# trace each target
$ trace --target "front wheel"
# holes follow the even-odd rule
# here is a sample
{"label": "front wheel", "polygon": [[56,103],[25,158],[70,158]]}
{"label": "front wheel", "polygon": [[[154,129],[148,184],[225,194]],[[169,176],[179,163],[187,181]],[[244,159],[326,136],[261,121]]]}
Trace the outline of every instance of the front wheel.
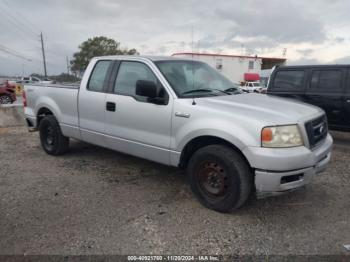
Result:
{"label": "front wheel", "polygon": [[249,166],[240,154],[228,147],[223,145],[210,145],[205,147],[204,147],[195,152],[190,161],[187,169],[190,180],[190,185],[194,194],[203,205],[211,209],[221,212],[230,212],[237,209],[245,203],[250,194],[252,186],[252,174]]}
{"label": "front wheel", "polygon": [[48,115],[43,118],[40,122],[39,128],[41,145],[45,152],[51,155],[59,155],[63,154],[68,150],[69,144],[69,138],[65,137],[62,133],[59,125],[56,119],[53,115]]}

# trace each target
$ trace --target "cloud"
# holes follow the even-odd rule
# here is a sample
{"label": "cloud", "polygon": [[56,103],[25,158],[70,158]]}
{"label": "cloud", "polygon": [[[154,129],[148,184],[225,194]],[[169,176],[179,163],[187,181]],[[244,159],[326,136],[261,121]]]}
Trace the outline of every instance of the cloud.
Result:
{"label": "cloud", "polygon": [[307,49],[300,49],[296,50],[297,52],[301,54],[301,55],[305,57],[306,56],[310,56],[314,51],[314,50],[310,48],[305,48]]}
{"label": "cloud", "polygon": [[227,38],[229,40],[238,36],[245,37],[264,37],[272,40],[277,43],[293,43],[308,42],[317,43],[325,41],[327,39],[322,22],[317,17],[313,17],[303,10],[298,8],[294,1],[248,1],[252,5],[246,5],[241,8],[230,9],[228,8],[220,8],[216,10],[217,16],[225,19],[233,25]]}
{"label": "cloud", "polygon": [[[1,53],[6,58],[0,57],[0,74],[18,74],[36,72],[42,72],[42,59],[38,34],[43,30],[49,73],[60,73],[66,71],[66,56],[71,57],[77,50],[80,43],[94,36],[104,35],[115,39],[128,48],[136,48],[141,54],[170,55],[175,52],[191,51],[193,45],[194,51],[208,52],[245,53],[272,56],[280,56],[283,48],[288,46],[288,59],[298,61],[302,58],[328,60],[322,57],[324,52],[311,52],[315,45],[320,50],[347,46],[349,41],[347,35],[350,18],[347,13],[350,8],[350,1],[342,0],[335,1],[321,0],[304,1],[300,0],[268,0],[264,1],[250,0],[241,1],[181,0],[175,1],[153,0],[98,0],[53,0],[49,1],[29,0],[4,0],[0,3],[1,27],[0,42],[5,46],[10,47],[26,56],[34,58],[32,62],[26,62],[18,58]],[[340,50],[335,57],[342,57]],[[21,25],[16,21],[21,21],[26,25]]]}
{"label": "cloud", "polygon": [[323,62],[315,58],[300,58],[302,59],[292,60],[287,61],[287,64],[290,65],[318,65],[323,64]]}
{"label": "cloud", "polygon": [[336,43],[343,43],[346,39],[347,38],[341,37],[336,37],[332,40]]}
{"label": "cloud", "polygon": [[350,64],[350,56],[346,56],[346,57],[339,58],[332,61],[330,62],[333,64]]}

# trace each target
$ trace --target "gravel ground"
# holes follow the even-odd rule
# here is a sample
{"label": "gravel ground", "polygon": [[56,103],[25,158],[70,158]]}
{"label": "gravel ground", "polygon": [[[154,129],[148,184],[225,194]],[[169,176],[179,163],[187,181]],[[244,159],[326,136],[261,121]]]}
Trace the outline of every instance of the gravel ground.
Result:
{"label": "gravel ground", "polygon": [[310,185],[287,195],[260,200],[250,199],[246,206],[231,214],[221,214],[202,207],[192,196],[183,171],[125,155],[76,141],[72,142],[70,152],[60,157],[53,157],[46,154],[40,147],[37,133],[28,133],[24,127],[0,128],[0,254],[202,254],[252,254],[269,255],[306,254],[310,255],[349,254],[342,245],[350,243],[350,181],[349,177],[350,135],[334,132],[336,142],[331,164],[327,171],[314,179]]}

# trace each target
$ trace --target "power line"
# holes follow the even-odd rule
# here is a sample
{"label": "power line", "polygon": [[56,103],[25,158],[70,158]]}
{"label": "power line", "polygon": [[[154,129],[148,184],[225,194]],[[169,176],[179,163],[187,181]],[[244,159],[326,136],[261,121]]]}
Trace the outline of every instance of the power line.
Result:
{"label": "power line", "polygon": [[22,33],[26,34],[26,38],[30,37],[32,39],[34,38],[37,42],[39,34],[32,34],[32,33],[25,30],[22,25],[17,22],[17,20],[12,18],[4,9],[0,8],[0,12],[1,10],[4,15],[1,17],[7,20],[6,21],[12,24],[17,30],[17,31],[21,31]]}
{"label": "power line", "polygon": [[[24,60],[28,62],[34,63],[35,64],[42,63],[42,61],[35,59],[31,57],[25,56],[21,54],[16,51],[12,50],[12,51],[7,49],[7,47],[1,47],[0,45],[0,52],[2,52],[7,54],[10,55],[6,57],[13,56],[14,56]],[[46,63],[51,66],[55,66],[55,65],[49,62]]]}
{"label": "power line", "polygon": [[18,16],[23,17],[21,18],[27,22],[26,26],[32,26],[30,27],[35,30],[33,30],[34,32],[37,31],[37,32],[42,31],[35,26],[37,25],[35,25],[23,15],[20,11],[16,9],[7,2],[9,1],[3,0],[5,4],[9,9],[14,11],[14,12],[18,14]]}
{"label": "power line", "polygon": [[[15,29],[19,34],[19,35],[24,41],[28,42],[29,39],[35,41],[35,47],[39,48],[38,43],[42,43],[40,48],[42,53],[43,58],[42,62],[44,67],[44,74],[47,75],[47,71],[46,64],[53,65],[52,63],[46,61],[46,56],[45,52],[48,51],[44,49],[43,36],[42,32],[39,35],[38,31],[40,32],[41,30],[21,13],[17,10],[5,0],[3,2],[0,6],[0,10],[4,15],[2,20],[7,22],[7,23],[11,24],[11,30]],[[29,59],[15,50],[11,50],[3,46],[0,50],[1,51],[23,59],[29,61],[35,60],[40,61],[36,59]],[[50,50],[49,48],[48,52],[50,57],[52,54],[55,58],[59,58],[64,60],[65,56],[59,55],[54,49]],[[49,41],[52,44],[63,50],[62,47],[53,42]]]}
{"label": "power line", "polygon": [[[27,26],[27,30],[28,29],[37,36],[39,36],[36,40],[36,41],[40,41],[40,37],[38,33],[35,32],[43,31],[40,29],[33,23],[28,19],[18,10],[17,10],[12,6],[5,0],[3,0],[5,5],[12,11],[18,15],[21,19],[26,21],[27,23],[23,25]],[[60,49],[61,49],[61,46],[58,45],[49,39],[46,34],[45,38],[47,40],[45,41],[54,45]],[[61,55],[56,55],[59,54],[50,50],[44,50],[47,52],[51,53],[55,53],[56,57],[63,59]],[[20,22],[23,24],[23,23],[21,20]]]}
{"label": "power line", "polygon": [[[24,23],[20,21],[13,15],[12,16],[11,9],[9,13],[6,9],[0,7],[0,9],[4,15],[2,16],[3,20],[1,21],[6,21],[10,27],[12,31],[16,31],[21,39],[25,41],[26,44],[30,43],[37,48],[39,48],[38,44],[39,42],[39,34],[35,33],[33,30],[28,28]],[[30,42],[29,40],[33,41],[35,42]]]}
{"label": "power line", "polygon": [[6,53],[10,54],[17,57],[30,62],[31,61],[33,60],[31,59],[27,57],[26,57],[17,51],[9,48],[2,45],[0,45],[0,51],[2,51]]}
{"label": "power line", "polygon": [[[12,49],[0,44],[0,51],[1,51],[5,52],[14,56],[16,56],[25,60],[29,62],[30,62],[42,63],[42,60],[29,56],[17,51],[17,50]],[[54,66],[54,64],[47,62],[47,64]]]}
{"label": "power line", "polygon": [[[39,40],[39,38],[36,40],[29,38],[22,34],[23,33],[16,28],[17,27],[11,27],[11,32],[12,30],[15,34],[15,37],[18,39],[22,40],[24,42],[28,45],[32,46],[36,48],[40,48],[39,44],[38,46]],[[2,29],[5,31],[5,28]],[[1,19],[0,21],[1,23]],[[3,25],[5,25],[4,23]],[[7,31],[7,28],[6,29]],[[29,41],[30,40],[32,41]]]}
{"label": "power line", "polygon": [[1,10],[9,17],[10,17],[10,21],[14,21],[15,22],[19,25],[22,30],[29,34],[34,34],[32,35],[37,36],[39,35],[37,31],[36,33],[36,30],[32,30],[28,25],[20,20],[14,15],[10,12],[12,12],[12,9],[8,10],[9,11],[5,10],[8,9],[3,5],[0,9]]}

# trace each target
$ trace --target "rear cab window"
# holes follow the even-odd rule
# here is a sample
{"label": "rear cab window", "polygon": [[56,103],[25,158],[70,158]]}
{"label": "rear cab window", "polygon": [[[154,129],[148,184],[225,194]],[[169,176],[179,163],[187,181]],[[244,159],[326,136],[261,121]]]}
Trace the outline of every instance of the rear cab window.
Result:
{"label": "rear cab window", "polygon": [[108,75],[108,72],[112,63],[112,61],[108,60],[101,60],[96,63],[92,72],[87,86],[87,90],[92,91],[99,92],[104,92],[105,82]]}
{"label": "rear cab window", "polygon": [[276,91],[296,91],[294,92],[302,91],[304,88],[304,84],[303,86],[305,75],[305,70],[299,69],[291,70],[278,70],[275,74],[272,85],[272,89]]}

